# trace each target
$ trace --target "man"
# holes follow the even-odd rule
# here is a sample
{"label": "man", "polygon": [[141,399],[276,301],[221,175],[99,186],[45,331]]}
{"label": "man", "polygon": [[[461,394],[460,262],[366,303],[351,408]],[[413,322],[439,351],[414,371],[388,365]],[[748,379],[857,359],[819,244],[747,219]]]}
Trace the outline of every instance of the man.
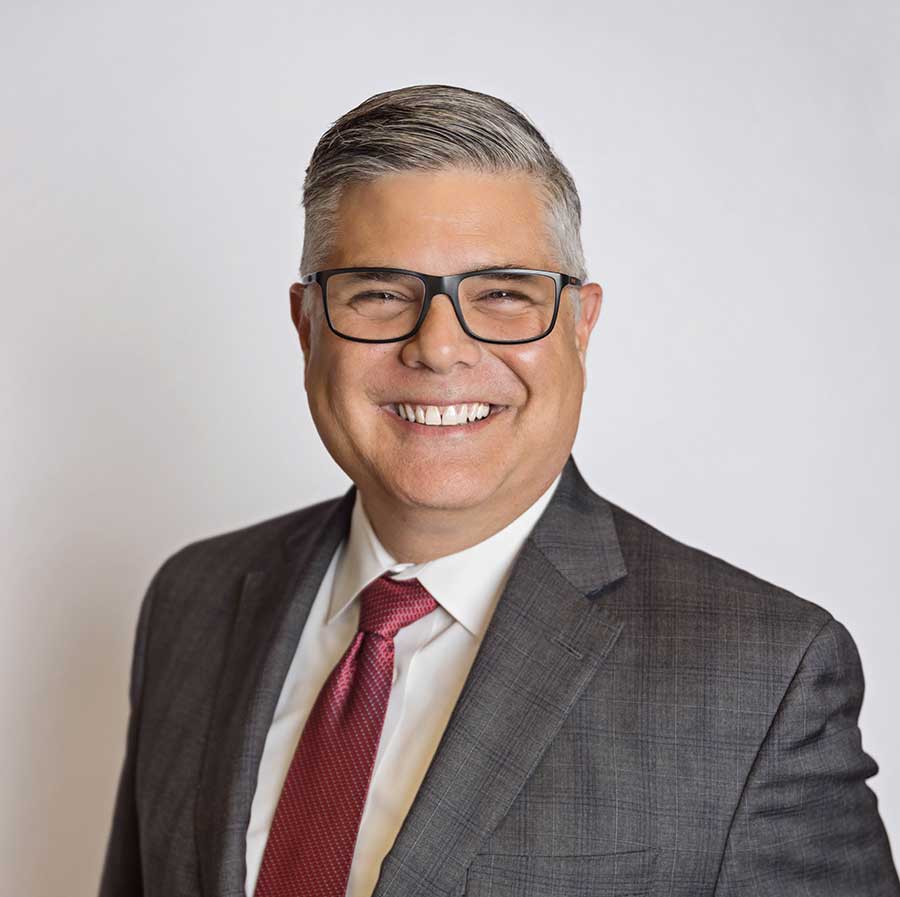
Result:
{"label": "man", "polygon": [[879,768],[862,747],[857,722],[865,683],[854,639],[826,610],[662,533],[589,489],[571,456],[586,382],[585,353],[603,301],[601,286],[586,279],[579,235],[580,205],[573,181],[537,130],[510,105],[487,95],[432,84],[379,94],[339,119],[316,146],[304,185],[306,225],[300,280],[290,291],[310,410],[326,449],[354,483],[344,496],[187,546],[166,560],[151,582],[140,612],[132,670],[127,747],[100,893],[156,897],[506,895],[900,895],[889,843],[868,780]]}

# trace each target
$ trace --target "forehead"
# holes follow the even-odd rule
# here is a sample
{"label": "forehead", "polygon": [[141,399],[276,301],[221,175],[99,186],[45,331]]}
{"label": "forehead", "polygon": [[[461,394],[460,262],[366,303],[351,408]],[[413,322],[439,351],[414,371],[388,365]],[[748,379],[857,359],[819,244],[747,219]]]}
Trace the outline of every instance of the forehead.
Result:
{"label": "forehead", "polygon": [[343,191],[336,218],[336,231],[329,267],[381,265],[408,268],[435,274],[453,273],[487,265],[509,265],[548,269],[556,263],[546,228],[547,214],[540,185],[534,178],[520,173],[494,174],[451,169],[434,172],[408,172],[386,175],[373,181],[348,185]]}

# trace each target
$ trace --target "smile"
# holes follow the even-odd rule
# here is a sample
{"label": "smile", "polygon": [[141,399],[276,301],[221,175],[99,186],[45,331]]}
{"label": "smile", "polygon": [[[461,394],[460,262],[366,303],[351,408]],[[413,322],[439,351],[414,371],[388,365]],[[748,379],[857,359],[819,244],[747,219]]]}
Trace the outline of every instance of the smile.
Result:
{"label": "smile", "polygon": [[503,411],[507,406],[495,405],[485,402],[471,402],[444,406],[433,404],[398,402],[383,407],[397,417],[409,423],[430,427],[475,426],[480,422]]}

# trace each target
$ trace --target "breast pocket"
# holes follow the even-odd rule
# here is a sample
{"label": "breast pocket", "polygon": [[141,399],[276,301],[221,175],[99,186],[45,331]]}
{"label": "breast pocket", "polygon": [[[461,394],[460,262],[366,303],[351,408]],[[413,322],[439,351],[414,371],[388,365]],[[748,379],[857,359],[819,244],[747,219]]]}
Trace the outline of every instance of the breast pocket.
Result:
{"label": "breast pocket", "polygon": [[465,897],[650,897],[656,864],[657,850],[652,847],[610,853],[560,856],[487,854],[477,855],[468,870],[465,888]]}

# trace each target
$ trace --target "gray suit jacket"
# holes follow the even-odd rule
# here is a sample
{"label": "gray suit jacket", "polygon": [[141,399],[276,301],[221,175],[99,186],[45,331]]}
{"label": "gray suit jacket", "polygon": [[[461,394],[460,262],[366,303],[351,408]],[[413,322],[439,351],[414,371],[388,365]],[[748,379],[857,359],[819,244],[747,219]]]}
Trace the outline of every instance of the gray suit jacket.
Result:
{"label": "gray suit jacket", "polygon": [[[681,544],[591,491],[570,456],[557,490],[521,551],[436,755],[383,867],[374,897],[422,895],[729,897],[733,895],[899,897],[900,887],[875,796],[865,782],[879,767],[863,749],[857,722],[865,686],[857,649],[847,629],[824,609],[695,548]],[[254,526],[190,544],[169,558],[152,578],[140,611],[132,666],[127,746],[100,889],[101,897],[244,897],[246,830],[266,733],[307,614],[334,551],[348,530],[354,491]]]}

